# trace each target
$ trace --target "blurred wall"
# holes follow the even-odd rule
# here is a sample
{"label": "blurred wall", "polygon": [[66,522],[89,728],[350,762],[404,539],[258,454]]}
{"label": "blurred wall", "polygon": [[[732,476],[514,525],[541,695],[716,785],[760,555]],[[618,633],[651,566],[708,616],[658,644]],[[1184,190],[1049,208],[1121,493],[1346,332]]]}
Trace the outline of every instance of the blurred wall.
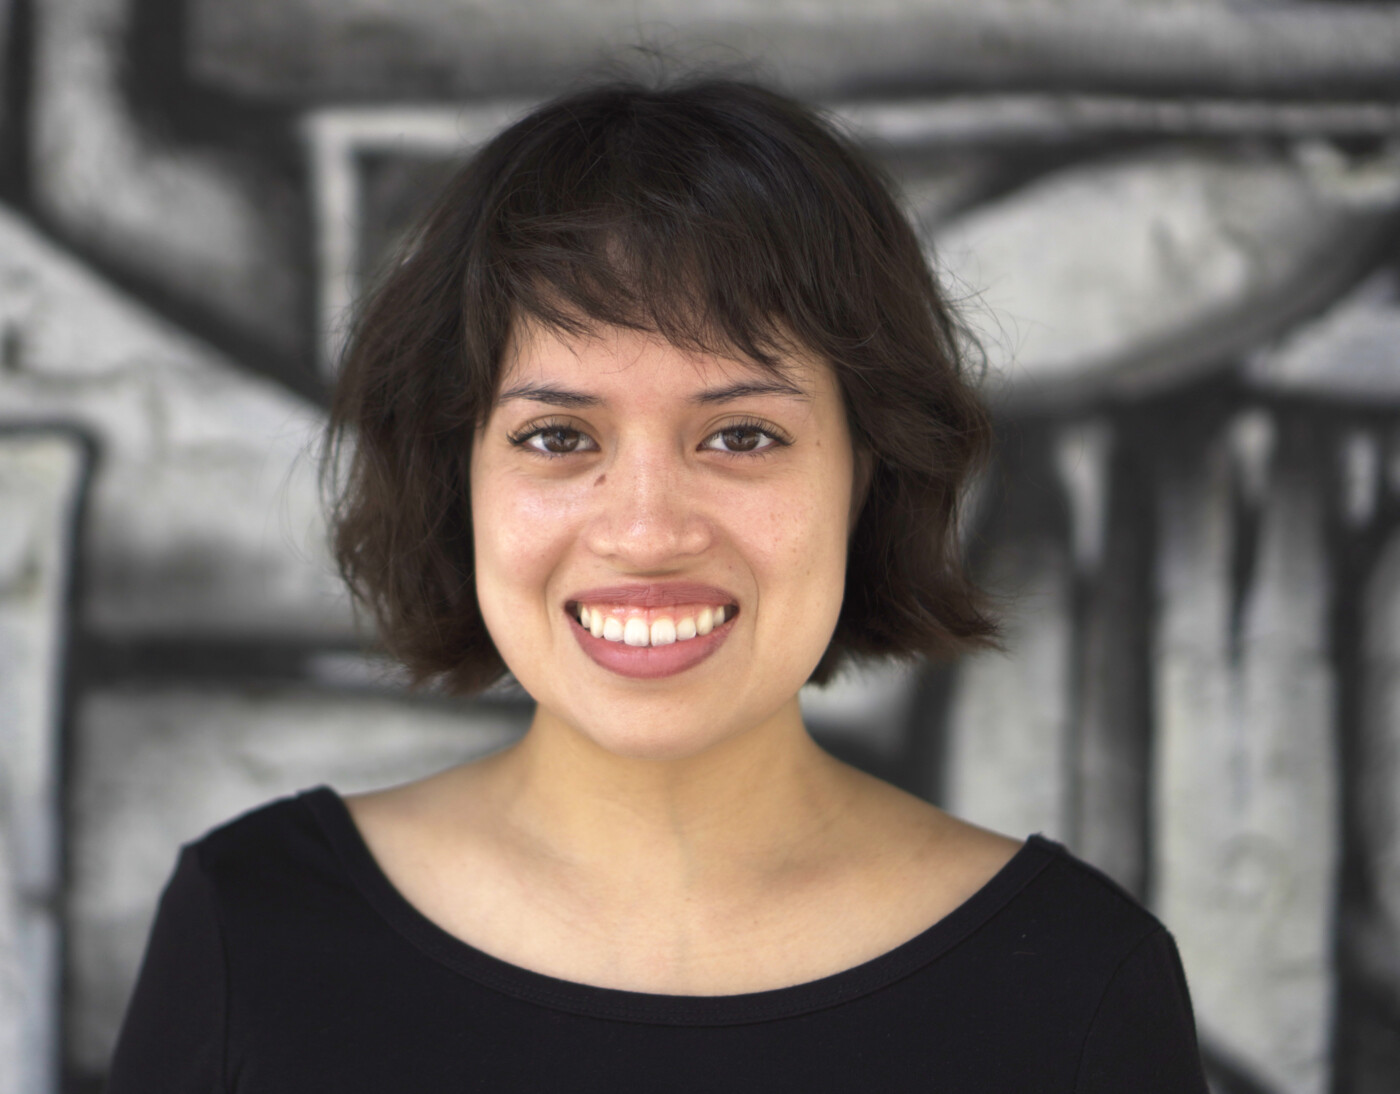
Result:
{"label": "blurred wall", "polygon": [[347,792],[414,776],[498,746],[522,731],[529,706],[507,692],[469,704],[406,696],[366,647],[326,558],[313,469],[328,370],[348,301],[454,159],[531,104],[612,61],[654,71],[639,43],[687,64],[757,62],[766,78],[835,109],[900,179],[945,280],[981,336],[1004,447],[974,503],[967,534],[980,573],[1006,601],[1011,653],[916,672],[872,671],[808,697],[811,723],[831,750],[975,820],[1019,836],[1040,830],[1103,867],[1162,914],[1181,945],[1216,1092],[1378,1094],[1400,1090],[1400,27],[1400,6],[1314,0],[806,0],[628,0],[0,0],[0,1094],[94,1090],[100,1082],[156,897],[180,842],[269,797],[326,781]]}

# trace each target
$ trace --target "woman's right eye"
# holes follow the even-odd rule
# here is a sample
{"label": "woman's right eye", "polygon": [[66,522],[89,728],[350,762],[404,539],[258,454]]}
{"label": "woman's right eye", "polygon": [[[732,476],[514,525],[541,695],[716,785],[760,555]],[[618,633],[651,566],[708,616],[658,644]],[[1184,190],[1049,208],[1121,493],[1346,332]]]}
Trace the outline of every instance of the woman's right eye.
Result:
{"label": "woman's right eye", "polygon": [[555,425],[546,425],[511,438],[512,442],[518,446],[526,446],[544,455],[559,456],[581,451],[591,450],[597,446],[587,435],[576,429]]}

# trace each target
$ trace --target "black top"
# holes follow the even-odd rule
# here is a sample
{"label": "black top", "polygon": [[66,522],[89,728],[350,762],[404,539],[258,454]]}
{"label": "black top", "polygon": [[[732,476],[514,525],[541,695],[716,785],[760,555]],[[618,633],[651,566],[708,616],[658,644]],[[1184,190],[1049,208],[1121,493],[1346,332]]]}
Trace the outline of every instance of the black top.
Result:
{"label": "black top", "polygon": [[376,865],[338,794],[325,786],[263,807],[186,846],[164,895],[113,1061],[108,1094],[312,1094],[403,1094],[539,1092],[958,1092],[962,1094],[1206,1094],[1187,988],[1173,939],[1159,922],[1120,887],[1052,841],[1035,834],[980,891],[917,937],[860,966],[798,986],[730,996],[674,996],[607,989],[559,980],[493,958],[440,929],[405,900]]}

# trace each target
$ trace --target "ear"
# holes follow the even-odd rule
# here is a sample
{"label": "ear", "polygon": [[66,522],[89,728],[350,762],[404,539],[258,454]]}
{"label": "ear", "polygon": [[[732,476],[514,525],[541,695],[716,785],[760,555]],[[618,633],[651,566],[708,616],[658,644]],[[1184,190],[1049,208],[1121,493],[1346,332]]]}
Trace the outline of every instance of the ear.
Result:
{"label": "ear", "polygon": [[865,445],[857,443],[854,447],[852,493],[848,524],[848,538],[853,534],[860,515],[864,507],[872,480],[876,462],[876,457]]}

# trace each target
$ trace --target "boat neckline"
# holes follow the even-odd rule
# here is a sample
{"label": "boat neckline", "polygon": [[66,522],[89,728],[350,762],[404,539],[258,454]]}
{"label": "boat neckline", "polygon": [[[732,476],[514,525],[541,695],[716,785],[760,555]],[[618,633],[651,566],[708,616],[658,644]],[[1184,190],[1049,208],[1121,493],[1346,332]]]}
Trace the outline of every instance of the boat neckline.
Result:
{"label": "boat neckline", "polygon": [[302,792],[297,798],[309,809],[358,891],[393,929],[435,961],[489,988],[544,1007],[581,1015],[664,1025],[733,1025],[785,1018],[832,1007],[866,996],[910,975],[952,950],[1011,902],[1065,848],[1039,833],[1031,834],[1000,869],[961,904],[910,939],[881,954],[849,968],[794,985],[727,995],[676,995],[611,988],[558,978],[520,966],[482,951],[429,919],[395,886],[374,857],[341,794],[325,784]]}

